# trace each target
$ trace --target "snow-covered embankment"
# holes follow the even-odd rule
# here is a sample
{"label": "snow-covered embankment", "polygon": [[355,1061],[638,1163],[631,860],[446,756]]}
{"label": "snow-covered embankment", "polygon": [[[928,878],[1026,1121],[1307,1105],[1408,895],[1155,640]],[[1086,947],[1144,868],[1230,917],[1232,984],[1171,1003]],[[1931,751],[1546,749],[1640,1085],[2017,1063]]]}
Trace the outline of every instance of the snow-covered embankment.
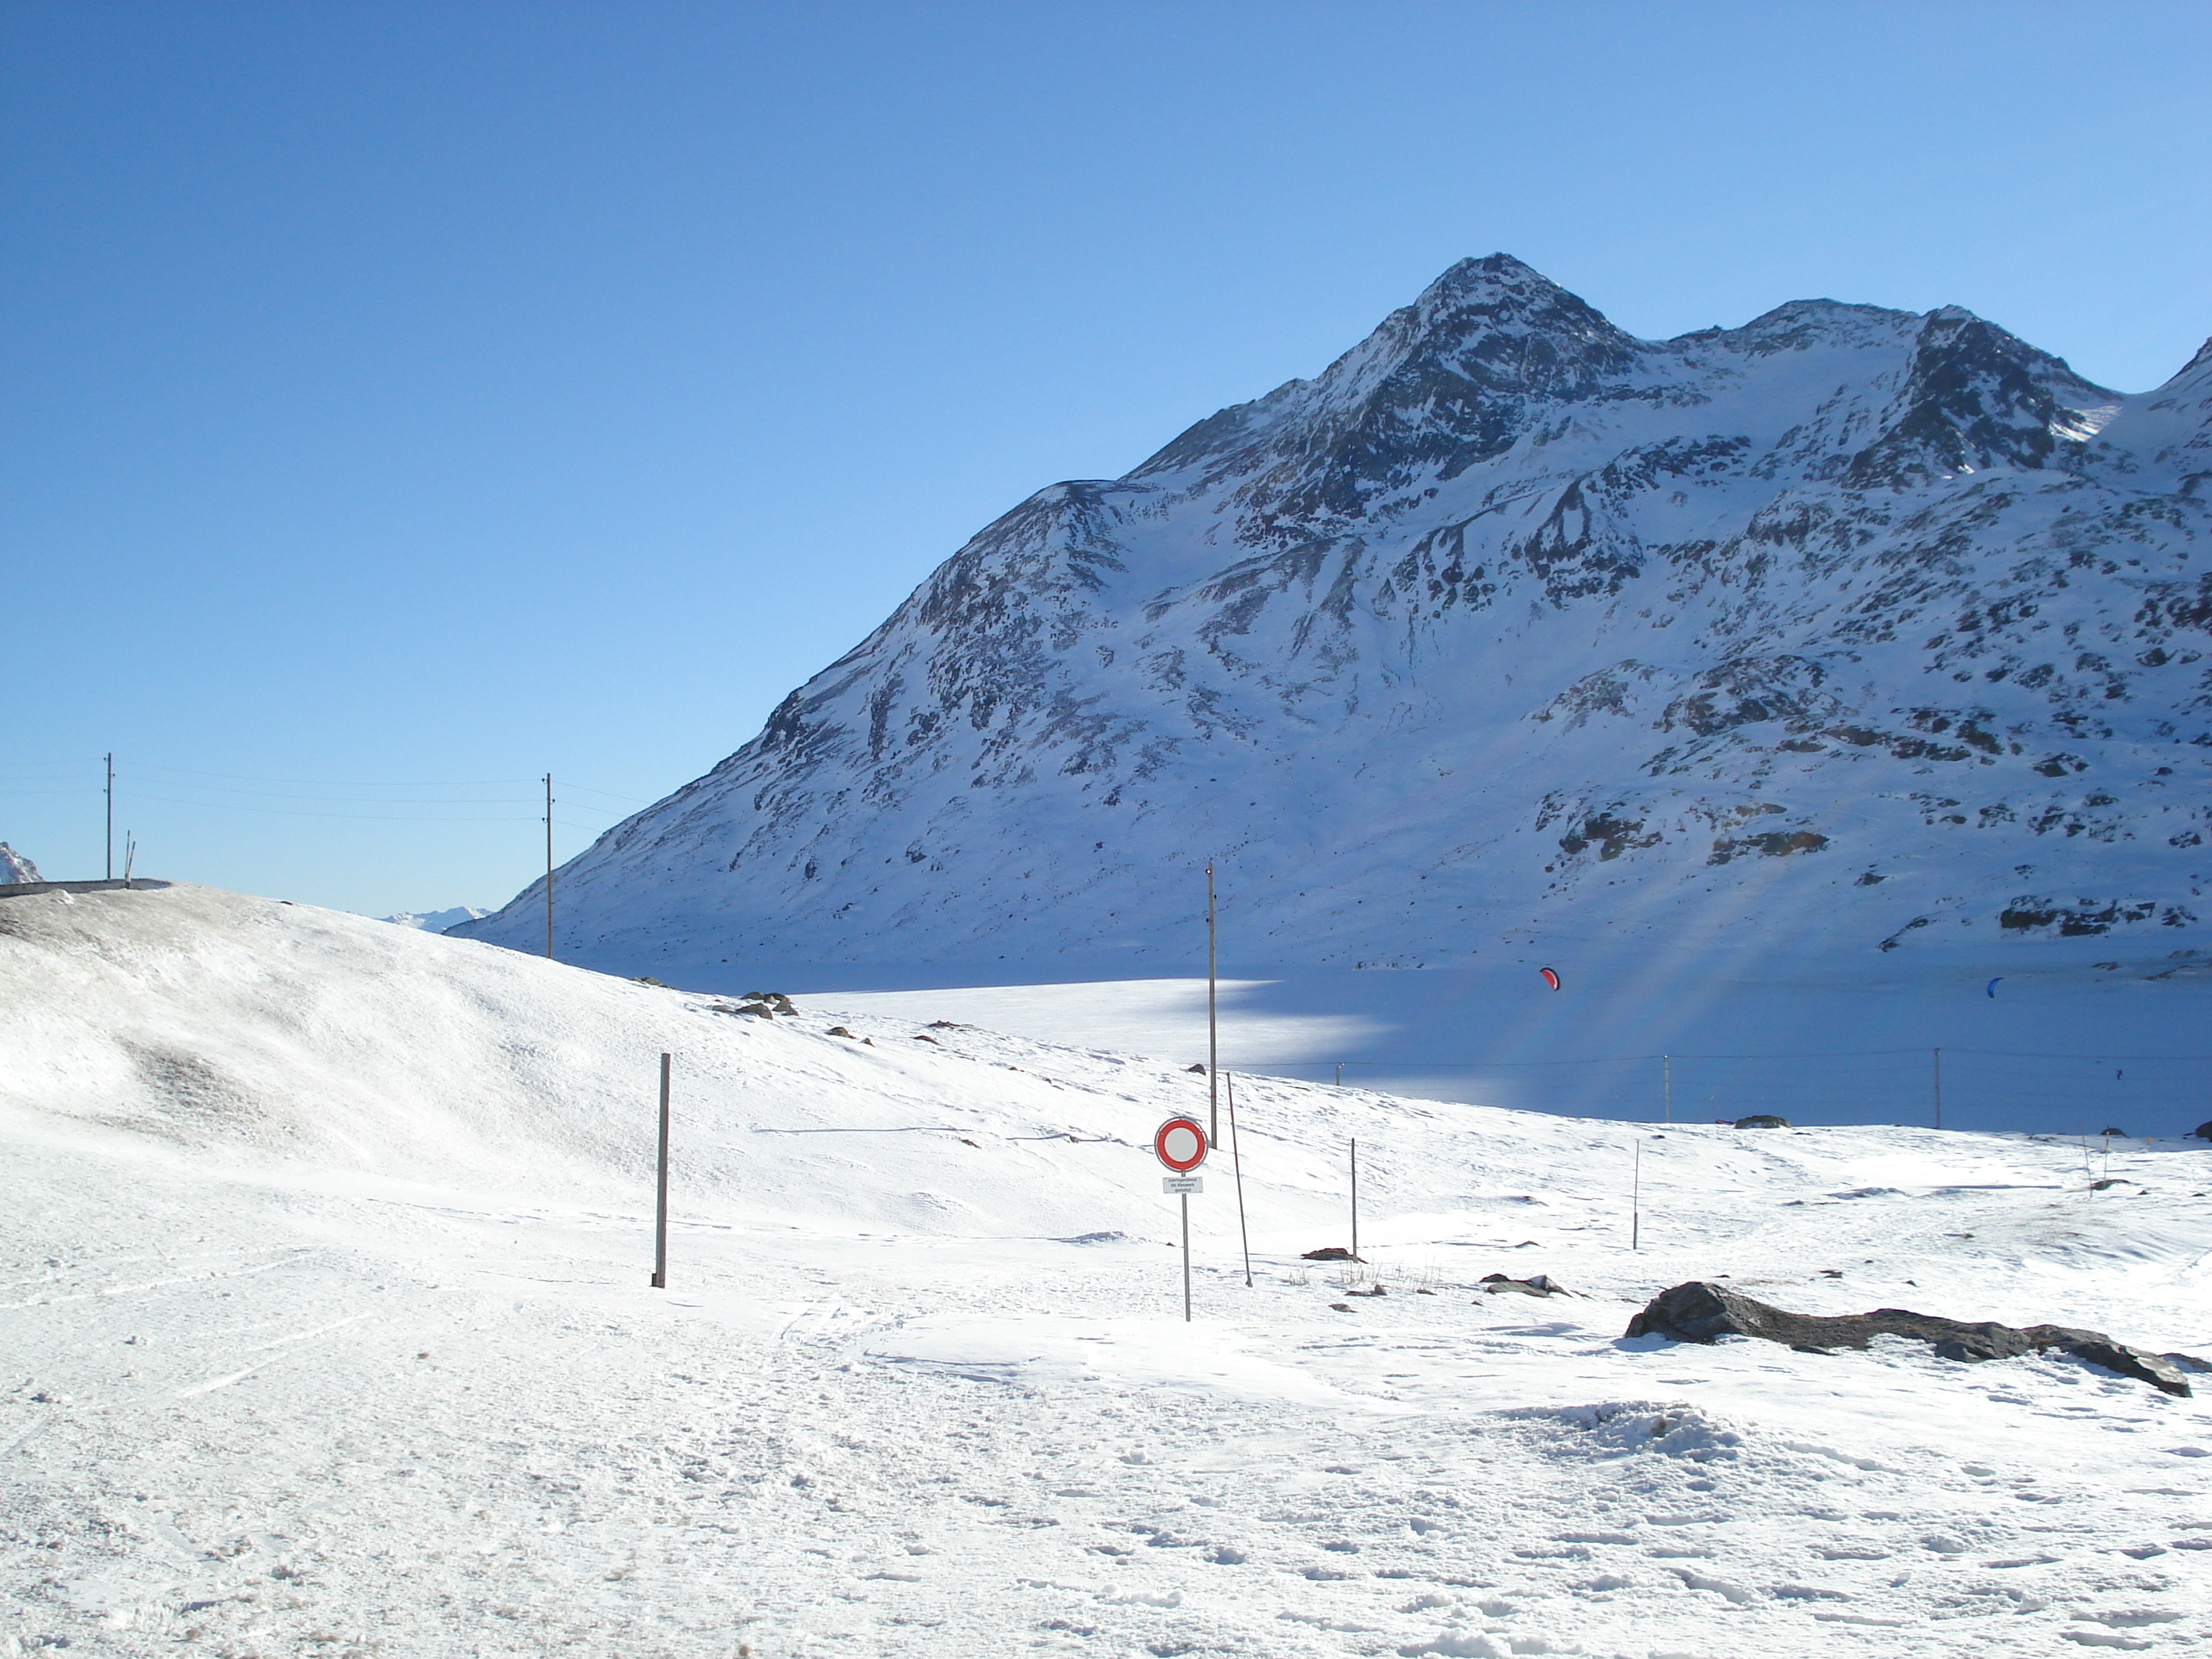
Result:
{"label": "snow-covered embankment", "polygon": [[[1807,1312],[1898,1304],[1961,1316],[2083,1323],[2156,1349],[2206,1346],[2207,1152],[2130,1146],[2110,1165],[2130,1183],[2092,1192],[2078,1146],[1893,1129],[1658,1131],[1253,1079],[1238,1091],[1256,1284],[1243,1285],[1226,1159],[1214,1160],[1198,1212],[1200,1322],[1180,1323],[1170,1211],[1142,1143],[1160,1116],[1206,1097],[1180,1064],[860,1015],[806,1006],[787,1021],[334,913],[177,887],[0,901],[4,1274],[1,1652],[61,1638],[99,1652],[656,1653],[1154,1651],[1800,1655],[1855,1641],[1870,1651],[2022,1654],[2204,1637],[2205,1407],[2057,1358],[1960,1367],[1907,1343],[1833,1357],[1619,1340],[1630,1312],[1660,1286],[1705,1276]],[[654,1071],[661,1050],[678,1055],[674,1289],[647,1291]],[[1295,1261],[1296,1249],[1342,1241],[1341,1156],[1362,1142],[1364,1249],[1389,1293]],[[1480,1296],[1482,1273],[1543,1270],[1584,1297]],[[1626,1250],[1624,1198],[1640,1136],[1645,1249]]]}

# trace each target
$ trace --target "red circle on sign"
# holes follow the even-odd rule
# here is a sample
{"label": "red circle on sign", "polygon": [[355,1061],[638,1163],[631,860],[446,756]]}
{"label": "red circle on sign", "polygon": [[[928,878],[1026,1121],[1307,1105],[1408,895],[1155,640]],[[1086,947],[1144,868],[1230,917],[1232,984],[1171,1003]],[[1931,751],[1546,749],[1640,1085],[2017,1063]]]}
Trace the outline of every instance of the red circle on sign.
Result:
{"label": "red circle on sign", "polygon": [[1168,1120],[1156,1131],[1153,1146],[1159,1162],[1175,1173],[1183,1174],[1201,1165],[1209,1152],[1205,1128],[1191,1118],[1180,1116]]}

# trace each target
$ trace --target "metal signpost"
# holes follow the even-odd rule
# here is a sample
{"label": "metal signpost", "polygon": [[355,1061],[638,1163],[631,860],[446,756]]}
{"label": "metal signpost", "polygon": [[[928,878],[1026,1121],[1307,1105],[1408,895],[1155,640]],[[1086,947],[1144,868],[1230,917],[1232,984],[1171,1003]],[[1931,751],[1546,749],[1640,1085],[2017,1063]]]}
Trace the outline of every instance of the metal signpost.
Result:
{"label": "metal signpost", "polygon": [[1184,1314],[1187,1323],[1192,1320],[1192,1300],[1188,1199],[1191,1193],[1202,1191],[1202,1179],[1190,1173],[1205,1163],[1210,1146],[1206,1127],[1190,1117],[1179,1115],[1161,1123],[1153,1139],[1153,1150],[1160,1164],[1170,1172],[1163,1181],[1163,1191],[1177,1194],[1181,1199]]}
{"label": "metal signpost", "polygon": [[655,1267],[649,1283],[653,1288],[666,1288],[668,1194],[671,1113],[671,1087],[672,1054],[664,1052],[660,1056],[658,1176],[655,1233]]}

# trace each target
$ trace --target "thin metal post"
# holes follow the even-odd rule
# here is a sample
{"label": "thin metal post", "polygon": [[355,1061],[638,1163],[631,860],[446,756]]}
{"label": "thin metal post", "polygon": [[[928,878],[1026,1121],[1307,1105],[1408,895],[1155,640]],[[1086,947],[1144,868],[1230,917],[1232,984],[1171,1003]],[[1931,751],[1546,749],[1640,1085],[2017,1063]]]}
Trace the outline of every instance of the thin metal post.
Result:
{"label": "thin metal post", "polygon": [[1662,1083],[1664,1121],[1671,1126],[1671,1054],[1662,1054]]}
{"label": "thin metal post", "polygon": [[1351,1141],[1350,1156],[1351,1199],[1351,1255],[1355,1261],[1358,1261],[1358,1209],[1357,1142],[1355,1138]]}
{"label": "thin metal post", "polygon": [[1232,1153],[1232,1163],[1237,1192],[1240,1231],[1243,1257],[1245,1282],[1248,1288],[1252,1288],[1254,1284],[1250,1261],[1249,1239],[1241,1173],[1241,1154],[1239,1151],[1232,1074],[1224,1079],[1224,1091],[1228,1109]]}
{"label": "thin metal post", "polygon": [[1208,1016],[1209,1146],[1218,1146],[1217,972],[1214,871],[1211,859],[1206,867],[1207,891],[1206,909],[1208,978]]}
{"label": "thin metal post", "polygon": [[1188,1192],[1181,1193],[1182,1241],[1182,1273],[1186,1322],[1192,1322],[1192,1297],[1188,1207]]}
{"label": "thin metal post", "polygon": [[1640,1249],[1640,1160],[1641,1145],[1640,1139],[1635,1143],[1632,1171],[1632,1251]]}
{"label": "thin metal post", "polygon": [[1344,1062],[1336,1062],[1335,1066],[1335,1086],[1340,1088],[1341,1085],[1342,1072],[1344,1068]]}
{"label": "thin metal post", "polygon": [[546,863],[545,888],[546,924],[546,956],[550,961],[555,956],[553,890],[554,883],[553,832],[552,808],[554,804],[552,790],[552,776],[550,773],[544,775],[545,798]]}
{"label": "thin metal post", "polygon": [[672,1054],[665,1052],[660,1055],[660,1072],[655,1267],[650,1282],[653,1288],[666,1288],[668,1194],[671,1117],[671,1089]]}
{"label": "thin metal post", "polygon": [[113,880],[113,795],[114,773],[112,750],[106,755],[106,879]]}
{"label": "thin metal post", "polygon": [[1933,1071],[1934,1128],[1940,1131],[1942,1127],[1942,1075],[1940,1047],[1932,1048]]}

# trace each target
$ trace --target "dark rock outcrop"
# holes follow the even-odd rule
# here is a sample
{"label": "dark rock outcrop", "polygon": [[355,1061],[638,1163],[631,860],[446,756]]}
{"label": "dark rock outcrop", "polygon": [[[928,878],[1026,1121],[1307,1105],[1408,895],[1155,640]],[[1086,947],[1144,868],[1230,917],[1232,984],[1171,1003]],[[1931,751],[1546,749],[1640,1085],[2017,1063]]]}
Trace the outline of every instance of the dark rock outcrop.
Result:
{"label": "dark rock outcrop", "polygon": [[1626,1334],[1632,1338],[1654,1334],[1674,1340],[1709,1343],[1724,1335],[1737,1334],[1779,1343],[1802,1352],[1823,1352],[1839,1348],[1864,1349],[1875,1334],[1899,1335],[1927,1341],[1945,1358],[1972,1362],[2053,1352],[2068,1353],[2108,1370],[2150,1383],[2169,1395],[2189,1398],[2192,1392],[2179,1367],[2165,1358],[2118,1343],[2101,1333],[2046,1324],[2017,1329],[1991,1322],[1968,1322],[1898,1309],[1881,1309],[1860,1315],[1826,1316],[1790,1313],[1710,1282],[1691,1281],[1662,1291],[1632,1320]]}
{"label": "dark rock outcrop", "polygon": [[1360,1262],[1364,1265],[1364,1261],[1344,1247],[1330,1246],[1304,1253],[1301,1259],[1305,1261]]}
{"label": "dark rock outcrop", "polygon": [[1732,1127],[1738,1128],[1788,1128],[1793,1127],[1788,1119],[1772,1114],[1754,1114],[1735,1121]]}
{"label": "dark rock outcrop", "polygon": [[1560,1295],[1571,1296],[1575,1294],[1542,1273],[1532,1274],[1524,1279],[1515,1279],[1503,1273],[1494,1273],[1484,1276],[1480,1282],[1486,1294],[1514,1292],[1537,1297]]}

